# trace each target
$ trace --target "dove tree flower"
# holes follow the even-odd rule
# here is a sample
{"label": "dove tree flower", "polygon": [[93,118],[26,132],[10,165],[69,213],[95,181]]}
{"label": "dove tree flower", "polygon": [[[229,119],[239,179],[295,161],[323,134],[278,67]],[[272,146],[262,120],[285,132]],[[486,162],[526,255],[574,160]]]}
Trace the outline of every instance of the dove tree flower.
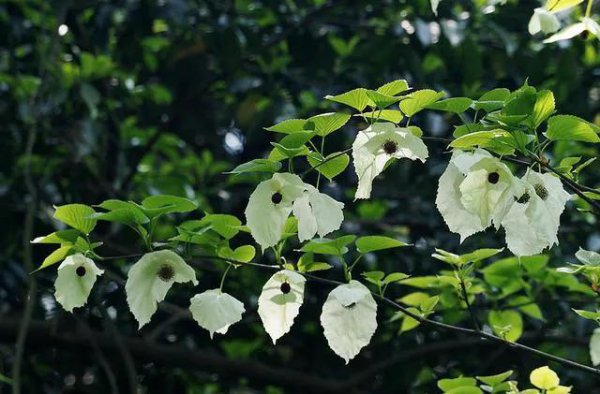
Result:
{"label": "dove tree flower", "polygon": [[566,40],[573,38],[585,32],[586,32],[600,39],[600,25],[594,20],[588,17],[583,17],[579,22],[570,25],[566,27],[549,37],[542,42],[547,43],[551,43],[559,41]]}
{"label": "dove tree flower", "polygon": [[528,25],[529,34],[534,35],[540,32],[546,34],[550,34],[556,32],[560,27],[560,23],[557,16],[553,12],[549,11],[544,7],[540,7],[535,9],[533,15],[532,15]]}
{"label": "dove tree flower", "polygon": [[537,254],[559,242],[557,236],[560,221],[560,217],[565,208],[565,204],[570,198],[570,194],[565,191],[559,179],[548,173],[544,174],[533,171],[528,171],[519,183],[519,194],[515,197],[516,201],[502,220],[502,225],[505,229],[507,246],[511,252],[518,256],[525,256]]}
{"label": "dove tree flower", "polygon": [[334,352],[345,360],[346,364],[357,355],[364,346],[368,345],[377,327],[377,305],[368,288],[357,280],[353,280],[348,283],[340,285],[330,292],[324,304],[320,318],[324,333],[330,347]]}
{"label": "dove tree flower", "polygon": [[66,257],[60,265],[55,283],[55,296],[57,301],[62,305],[64,309],[70,312],[75,308],[85,305],[92,288],[96,281],[98,276],[103,275],[103,270],[99,269],[92,260],[81,254],[77,254]]}
{"label": "dove tree flower", "polygon": [[317,234],[322,237],[340,228],[344,218],[343,211],[344,204],[325,194],[319,192],[316,188],[311,185],[305,184],[305,190],[302,196],[296,199],[293,205],[293,214],[298,220],[298,237],[301,242],[311,239]]}
{"label": "dove tree flower", "polygon": [[484,230],[492,224],[498,229],[502,220],[514,202],[514,177],[508,167],[485,150],[478,149],[472,152],[455,151],[448,166],[440,178],[437,193],[436,204],[444,220],[451,231],[459,234],[462,241],[471,235]]}
{"label": "dove tree flower", "polygon": [[302,304],[303,304],[304,290],[306,279],[300,274],[296,272],[288,270],[281,270],[274,274],[264,285],[258,301],[258,312],[265,329],[272,339],[274,345],[279,338],[280,338],[290,330]]}
{"label": "dove tree flower", "polygon": [[209,331],[212,340],[214,333],[225,334],[231,325],[241,320],[242,315],[245,311],[243,303],[227,293],[223,293],[220,289],[212,289],[196,295],[190,299],[191,304],[190,310],[194,319],[201,327]]}
{"label": "dove tree flower", "polygon": [[408,128],[401,128],[389,122],[378,122],[366,129],[358,132],[352,147],[352,154],[356,173],[358,177],[358,187],[355,195],[355,199],[368,199],[371,194],[373,180],[383,171],[388,160],[406,158],[413,160],[420,160],[424,163],[428,156],[428,151],[423,141]]}
{"label": "dove tree flower", "polygon": [[127,301],[131,311],[138,322],[140,328],[149,322],[152,316],[156,312],[158,305],[165,297],[168,291],[174,283],[192,282],[195,286],[198,283],[194,269],[190,266],[178,255],[174,252],[169,250],[162,250],[145,254],[130,269],[125,287],[127,297]]}
{"label": "dove tree flower", "polygon": [[256,242],[260,244],[263,249],[276,245],[282,237],[282,233],[286,220],[292,211],[298,220],[299,232],[299,239],[303,241],[313,238],[316,233],[322,236],[340,228],[343,218],[343,210],[344,204],[339,202],[327,195],[319,192],[316,188],[303,182],[299,176],[288,173],[275,173],[271,179],[260,183],[250,197],[246,211],[247,223]]}

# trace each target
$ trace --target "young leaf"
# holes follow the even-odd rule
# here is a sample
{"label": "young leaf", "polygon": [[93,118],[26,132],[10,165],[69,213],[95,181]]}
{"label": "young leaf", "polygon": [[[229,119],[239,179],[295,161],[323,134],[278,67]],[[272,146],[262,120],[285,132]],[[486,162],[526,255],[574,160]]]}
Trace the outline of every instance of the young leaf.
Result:
{"label": "young leaf", "polygon": [[590,142],[596,143],[600,142],[600,138],[598,134],[600,131],[600,127],[592,124],[578,117],[570,115],[557,115],[552,117],[548,121],[548,127],[546,132],[544,133],[548,139],[556,141],[559,140],[568,140]]}
{"label": "young leaf", "polygon": [[264,285],[258,301],[258,312],[265,329],[272,339],[274,345],[280,337],[288,332],[291,328],[302,304],[304,295],[305,278],[297,272],[286,270],[282,270],[274,274]]}
{"label": "young leaf", "polygon": [[64,246],[66,244],[74,244],[76,241],[80,234],[77,230],[68,229],[54,232],[45,236],[37,237],[30,243],[49,244],[60,244]]}
{"label": "young leaf", "polygon": [[386,121],[391,122],[395,124],[399,124],[403,118],[402,112],[397,110],[386,109],[382,110],[376,110],[368,112],[365,112],[361,114],[356,114],[353,116],[358,117],[362,116],[368,119],[382,121]]}
{"label": "young leaf", "polygon": [[407,116],[411,117],[435,102],[444,97],[445,93],[443,92],[437,92],[433,90],[425,89],[424,90],[420,90],[410,94],[407,98],[400,102],[400,108],[403,113]]}
{"label": "young leaf", "polygon": [[521,337],[523,330],[523,323],[521,314],[513,310],[507,310],[501,311],[491,310],[488,317],[489,323],[496,335],[506,339],[508,341],[515,342]]}
{"label": "young leaf", "polygon": [[367,93],[367,89],[362,88],[358,88],[335,96],[329,95],[325,96],[325,99],[347,105],[361,112],[368,106],[374,107],[375,105],[373,101],[368,97]]}
{"label": "young leaf", "polygon": [[476,146],[485,147],[489,146],[491,142],[495,139],[505,138],[509,138],[511,134],[506,131],[499,129],[494,130],[481,131],[472,133],[464,135],[454,140],[450,143],[450,147],[461,149],[466,149],[471,148]]}
{"label": "young leaf", "polygon": [[533,127],[536,128],[544,121],[555,112],[555,101],[554,96],[552,92],[548,90],[543,90],[537,93],[536,101],[533,110],[532,123]]}
{"label": "young leaf", "polygon": [[488,113],[503,108],[505,101],[510,97],[510,90],[503,88],[498,88],[487,92],[480,97],[477,101],[473,103],[473,108],[476,110],[482,110]]}
{"label": "young leaf", "polygon": [[94,209],[89,206],[82,204],[67,204],[69,205],[57,206],[55,208],[54,218],[87,235],[93,230],[96,224],[96,219],[90,217],[95,213]]}
{"label": "young leaf", "polygon": [[484,383],[485,384],[491,386],[495,386],[503,382],[507,379],[513,374],[513,370],[510,370],[505,372],[494,375],[482,376],[477,376],[477,379]]}
{"label": "young leaf", "polygon": [[432,104],[429,104],[426,108],[459,114],[465,112],[473,104],[473,100],[469,98],[463,97],[457,97],[453,98],[450,98],[436,102]]}
{"label": "young leaf", "polygon": [[409,86],[406,80],[400,79],[385,84],[378,88],[377,91],[382,94],[390,96],[394,96],[405,91],[409,89]]}
{"label": "young leaf", "polygon": [[344,153],[340,155],[340,152],[331,153],[325,159],[319,152],[312,152],[306,156],[309,164],[325,177],[331,181],[335,177],[344,171],[348,165],[350,160],[349,155]]}
{"label": "young leaf", "polygon": [[64,260],[66,257],[74,251],[73,245],[66,245],[68,246],[63,246],[55,250],[49,255],[46,257],[40,266],[36,271],[57,263]]}
{"label": "young leaf", "polygon": [[269,127],[264,130],[280,133],[287,134],[291,134],[302,131],[306,130],[305,125],[307,120],[303,119],[288,119],[277,124]]}
{"label": "young leaf", "polygon": [[403,242],[390,237],[382,236],[365,236],[357,239],[356,241],[357,251],[364,254],[365,253],[381,250],[399,247],[408,246],[409,244]]}
{"label": "young leaf", "polygon": [[156,195],[145,198],[142,202],[141,207],[149,218],[153,218],[164,214],[175,213],[183,213],[192,211],[197,208],[197,204],[189,199],[181,197],[168,195]]}
{"label": "young leaf", "polygon": [[345,125],[352,116],[344,113],[335,112],[330,113],[326,113],[317,115],[307,119],[307,123],[305,127],[311,130],[314,130],[316,134],[322,137],[326,136],[335,131],[339,129]]}
{"label": "young leaf", "polygon": [[389,106],[400,101],[400,97],[389,96],[376,91],[370,90],[366,90],[366,94],[369,98],[375,105],[379,109],[384,109]]}
{"label": "young leaf", "polygon": [[274,173],[280,170],[282,166],[281,162],[276,161],[272,161],[267,159],[255,159],[248,162],[241,164],[237,166],[232,170],[225,174],[237,174],[257,172],[261,172]]}
{"label": "young leaf", "polygon": [[314,239],[309,242],[302,247],[300,251],[309,253],[330,255],[341,256],[345,254],[348,250],[347,245],[351,243],[355,240],[356,236],[352,235],[347,235],[335,239],[323,238]]}

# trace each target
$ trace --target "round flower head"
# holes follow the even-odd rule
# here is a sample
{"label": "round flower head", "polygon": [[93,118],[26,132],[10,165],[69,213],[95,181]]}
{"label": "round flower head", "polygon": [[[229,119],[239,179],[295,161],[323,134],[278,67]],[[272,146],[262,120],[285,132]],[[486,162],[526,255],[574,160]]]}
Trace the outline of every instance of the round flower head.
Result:
{"label": "round flower head", "polygon": [[55,283],[55,296],[57,301],[62,305],[64,309],[72,313],[73,308],[84,306],[94,284],[103,271],[96,266],[92,260],[81,254],[76,254],[67,257],[61,264],[58,269],[58,274]]}
{"label": "round flower head", "polygon": [[560,222],[560,217],[570,196],[564,189],[559,179],[549,174],[541,174],[530,170],[522,179],[518,186],[519,194],[515,195],[516,202],[512,206],[502,221],[502,225],[505,229],[507,246],[516,256],[525,256],[538,254],[546,248],[558,243],[557,235]]}
{"label": "round flower head", "polygon": [[195,286],[197,282],[194,269],[185,263],[181,257],[172,251],[168,250],[162,250],[148,253],[141,257],[139,261],[132,266],[129,272],[125,288],[127,295],[127,301],[132,312],[139,324],[139,329],[149,322],[152,316],[157,310],[158,303],[164,299],[168,291],[174,283],[192,282]]}
{"label": "round flower head", "polygon": [[247,224],[255,241],[264,249],[276,245],[281,238],[283,229],[287,218],[292,210],[292,205],[295,199],[302,196],[305,186],[301,179],[297,175],[286,173],[275,173],[271,179],[260,183],[251,195],[245,212]]}
{"label": "round flower head", "polygon": [[415,135],[407,128],[400,128],[389,122],[381,122],[372,125],[363,131],[359,131],[352,147],[352,152],[355,170],[358,177],[358,187],[355,195],[355,199],[365,199],[370,197],[373,179],[383,171],[387,162],[391,159],[407,158],[413,160],[420,159],[423,163],[428,156],[427,148],[421,139]]}
{"label": "round flower head", "polygon": [[469,236],[485,229],[492,223],[498,227],[514,200],[514,177],[506,166],[486,151],[478,149],[473,152],[454,151],[448,166],[440,178],[437,193],[436,204],[444,220],[451,231],[459,234],[462,241]]}
{"label": "round flower head", "polygon": [[557,17],[554,13],[549,12],[546,8],[541,7],[535,9],[533,14],[529,22],[528,27],[529,32],[532,36],[540,32],[547,34],[553,33],[557,31],[560,27],[560,23]]}
{"label": "round flower head", "polygon": [[293,214],[298,220],[298,237],[301,242],[311,239],[317,234],[322,237],[331,232],[339,229],[343,220],[343,210],[344,204],[337,201],[328,195],[321,193],[313,186],[306,184],[306,188],[301,197],[297,198],[293,205]]}
{"label": "round flower head", "polygon": [[231,325],[241,320],[242,315],[245,310],[243,303],[238,300],[227,293],[223,293],[220,289],[213,289],[194,296],[191,300],[190,310],[194,319],[202,327],[209,331],[211,340],[215,331],[220,334],[225,334]]}

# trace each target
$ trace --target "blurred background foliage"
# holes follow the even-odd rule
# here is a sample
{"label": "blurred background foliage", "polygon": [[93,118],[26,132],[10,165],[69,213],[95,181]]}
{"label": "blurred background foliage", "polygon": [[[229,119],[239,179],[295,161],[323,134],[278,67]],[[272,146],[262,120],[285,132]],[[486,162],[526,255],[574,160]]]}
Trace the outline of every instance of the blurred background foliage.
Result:
{"label": "blurred background foliage", "polygon": [[[336,108],[322,98],[360,86],[374,88],[393,79],[406,78],[413,87],[445,90],[450,95],[477,98],[483,91],[496,87],[516,88],[525,82],[555,91],[558,111],[597,121],[600,97],[598,40],[582,38],[546,46],[527,33],[527,22],[538,1],[441,1],[438,18],[432,14],[428,0],[337,1],[319,0],[228,0],[0,1],[0,215],[4,228],[0,235],[0,306],[1,376],[10,376],[15,367],[15,344],[21,317],[29,306],[33,321],[21,365],[22,392],[132,392],[137,384],[142,392],[230,393],[323,391],[435,393],[436,378],[495,373],[512,368],[522,380],[542,359],[424,327],[398,336],[398,323],[388,321],[393,312],[381,307],[380,326],[371,344],[347,366],[328,349],[317,319],[328,288],[317,284],[308,285],[307,299],[292,333],[272,347],[256,315],[256,298],[269,273],[247,269],[231,273],[226,286],[248,305],[244,321],[213,341],[175,306],[186,307],[191,288],[170,292],[169,303],[140,334],[127,308],[122,287],[116,286],[124,261],[114,262],[115,276],[102,278],[87,306],[69,315],[52,299],[55,268],[29,275],[48,252],[44,247],[30,248],[29,239],[55,230],[59,224],[51,219],[52,206],[75,202],[95,204],[109,198],[140,199],[156,192],[184,196],[198,201],[202,211],[240,215],[259,177],[223,175],[236,165],[267,154],[271,135],[262,128],[291,117],[305,117]],[[376,180],[372,201],[352,202],[356,180],[352,169],[325,186],[326,192],[346,203],[346,233],[395,235],[417,245],[366,259],[365,268],[407,272],[412,275],[434,274],[445,266],[430,259],[433,246],[461,253],[477,247],[499,247],[502,239],[489,231],[459,246],[457,236],[449,233],[434,205],[436,182],[449,158],[443,145],[430,145],[431,157],[425,166],[402,160]],[[570,307],[586,308],[588,301],[569,300],[553,289],[547,294],[541,288],[538,302],[546,321],[526,320],[524,340],[554,353],[588,363],[586,341],[594,326],[573,316]],[[561,226],[560,246],[553,249],[550,265],[559,266],[579,248],[600,249],[600,233],[596,219],[570,206]],[[103,224],[98,229],[101,255],[135,254],[143,249],[129,229]],[[427,135],[449,137],[460,119],[427,111],[415,119]],[[577,392],[599,393],[596,382],[579,372],[557,367],[564,382],[575,385]],[[348,148],[361,122],[353,121],[326,143],[329,152]],[[598,156],[597,148],[574,143],[559,143],[551,154],[556,160],[569,155]],[[216,287],[224,266],[205,261],[199,288]],[[600,169],[595,162],[582,177],[583,183],[596,187],[600,181]],[[164,221],[158,239],[166,239],[175,232],[171,222]],[[399,286],[388,294],[397,298],[410,291]],[[0,390],[9,392],[11,385],[0,383]]]}

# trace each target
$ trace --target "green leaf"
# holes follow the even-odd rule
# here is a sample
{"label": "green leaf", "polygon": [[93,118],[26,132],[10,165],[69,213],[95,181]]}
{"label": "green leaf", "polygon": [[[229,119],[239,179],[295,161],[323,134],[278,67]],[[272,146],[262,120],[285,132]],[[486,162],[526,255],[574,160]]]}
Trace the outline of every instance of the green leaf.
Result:
{"label": "green leaf", "polygon": [[271,145],[275,147],[268,156],[268,160],[279,162],[281,160],[293,158],[299,156],[305,156],[311,152],[306,146],[302,146],[298,148],[287,148],[279,144],[280,143],[271,142]]}
{"label": "green leaf", "polygon": [[503,382],[507,379],[513,374],[513,370],[510,370],[505,372],[494,375],[482,376],[477,376],[477,379],[484,383],[485,384],[493,387]]}
{"label": "green leaf", "polygon": [[502,138],[510,138],[510,134],[506,131],[499,129],[494,129],[496,130],[480,131],[464,135],[454,140],[450,143],[450,147],[461,149],[466,149],[471,148],[476,146],[485,147],[489,146],[492,140]]}
{"label": "green leaf", "polygon": [[386,121],[391,122],[396,124],[400,123],[403,118],[402,112],[398,110],[385,109],[383,110],[378,110],[352,115],[358,117],[363,116],[367,119],[382,121]]}
{"label": "green leaf", "polygon": [[315,132],[310,130],[304,130],[288,135],[281,139],[278,143],[272,142],[271,143],[278,151],[286,157],[291,158],[308,153],[308,149],[304,144],[310,140],[311,138],[315,136]]}
{"label": "green leaf", "polygon": [[377,92],[390,96],[394,96],[409,89],[409,86],[406,80],[400,79],[385,84],[378,88]]}
{"label": "green leaf", "polygon": [[276,161],[272,161],[267,159],[255,159],[248,162],[239,165],[229,172],[226,172],[226,174],[237,174],[257,172],[261,172],[274,173],[280,170],[282,166],[280,162]]}
{"label": "green leaf", "polygon": [[339,152],[332,153],[325,158],[318,152],[313,152],[307,155],[307,159],[310,165],[331,181],[336,176],[343,172],[347,167],[350,161],[349,155],[344,153],[342,154]]}
{"label": "green leaf", "polygon": [[583,0],[547,0],[545,7],[550,12],[554,13],[571,8],[583,2]]}
{"label": "green leaf", "polygon": [[503,88],[497,88],[483,94],[477,101],[473,103],[473,108],[476,110],[482,110],[488,113],[499,109],[503,107],[505,102],[510,96],[510,90]]}
{"label": "green leaf", "polygon": [[544,121],[555,112],[555,101],[554,96],[552,92],[548,90],[543,90],[537,93],[536,101],[533,110],[533,115],[531,119],[532,126],[535,128],[539,127],[542,122]]}
{"label": "green leaf", "polygon": [[250,245],[244,245],[239,247],[234,250],[228,247],[223,247],[219,249],[219,255],[220,257],[232,260],[235,262],[247,263],[251,261],[255,256],[256,252],[254,246]]}
{"label": "green leaf", "polygon": [[458,125],[460,126],[455,126],[455,131],[454,129],[453,136],[454,138],[458,138],[464,135],[475,132],[486,130],[486,126],[479,123],[466,123],[468,124]]}
{"label": "green leaf", "polygon": [[469,98],[463,97],[456,97],[439,101],[429,105],[425,107],[429,109],[444,111],[447,112],[457,113],[456,114],[465,112],[473,104],[473,100]]}
{"label": "green leaf", "polygon": [[314,272],[328,270],[334,267],[325,262],[315,262],[313,253],[304,253],[298,261],[298,268],[299,272]]}
{"label": "green leaf", "polygon": [[426,293],[422,292],[412,292],[397,300],[400,302],[407,305],[417,307],[419,306],[428,299],[430,298],[430,295]]}
{"label": "green leaf", "polygon": [[367,89],[362,88],[358,88],[335,96],[329,95],[325,96],[325,99],[347,105],[361,112],[368,106],[374,107],[375,105],[373,101],[368,97],[367,93]]}
{"label": "green leaf", "polygon": [[46,257],[40,266],[36,271],[40,270],[57,263],[63,261],[74,249],[72,245],[67,246],[63,246],[55,250],[49,255]]}
{"label": "green leaf", "polygon": [[371,283],[379,287],[380,287],[382,283],[382,279],[384,278],[385,274],[384,272],[380,271],[371,271],[367,272],[363,272],[361,275],[365,278],[366,281]]}
{"label": "green leaf", "polygon": [[198,207],[194,201],[181,197],[169,195],[155,195],[145,198],[142,202],[141,207],[149,218],[153,218],[164,214],[175,213],[183,213],[193,211]]}
{"label": "green leaf", "polygon": [[[406,332],[411,330],[419,326],[420,322],[417,320],[407,315],[403,315],[403,319],[402,324],[400,330],[402,332]],[[416,315],[421,315],[421,313],[419,309],[412,307],[410,307],[406,309]]]}
{"label": "green leaf", "polygon": [[509,116],[524,116],[523,119],[529,116],[533,113],[533,109],[536,102],[537,96],[536,89],[527,85],[525,85],[512,93],[506,101],[502,111],[502,115]]}
{"label": "green leaf", "polygon": [[401,101],[399,105],[402,112],[407,116],[411,117],[435,102],[442,98],[446,94],[443,92],[437,92],[433,90],[425,89],[411,93],[408,97]]}
{"label": "green leaf", "polygon": [[210,229],[214,231],[224,238],[228,240],[232,238],[239,233],[242,223],[236,216],[223,214],[208,214],[200,220],[198,224],[202,226],[210,225]]}
{"label": "green leaf", "polygon": [[487,259],[500,253],[505,250],[502,248],[498,249],[486,248],[482,248],[484,249],[479,249],[469,253],[461,255],[460,258],[465,262],[476,262]]}
{"label": "green leaf", "polygon": [[593,312],[584,310],[572,309],[575,313],[584,318],[589,320],[600,321],[600,313],[599,311]]}
{"label": "green leaf", "polygon": [[365,236],[357,239],[356,241],[357,251],[364,254],[365,253],[381,250],[399,247],[407,246],[410,244],[389,237],[383,236]]}
{"label": "green leaf", "polygon": [[389,274],[384,278],[383,283],[385,284],[389,284],[397,282],[400,282],[409,277],[410,276],[406,274],[401,272],[395,272]]}
{"label": "green leaf", "polygon": [[110,212],[98,212],[91,216],[98,220],[102,220],[106,221],[119,223],[134,227],[139,224],[145,224],[149,222],[149,218],[146,215],[143,209],[136,204],[129,202],[113,199],[102,202],[102,203],[97,206]]}
{"label": "green leaf", "polygon": [[326,136],[344,126],[348,122],[352,115],[336,112],[331,113],[326,113],[317,115],[307,119],[307,123],[305,127],[316,132],[316,134],[322,137]]}
{"label": "green leaf", "polygon": [[275,132],[286,134],[291,134],[302,131],[304,131],[307,129],[305,128],[306,120],[304,119],[288,119],[277,124],[269,127],[265,128],[265,130]]}
{"label": "green leaf", "polygon": [[421,311],[427,315],[431,314],[434,310],[439,301],[440,297],[438,296],[431,296],[433,297],[429,297],[421,302],[420,307]]}
{"label": "green leaf", "polygon": [[368,97],[375,105],[379,109],[384,109],[397,102],[401,100],[401,98],[387,95],[381,93],[377,91],[367,90],[366,94]]}
{"label": "green leaf", "polygon": [[521,314],[513,310],[507,310],[501,311],[491,310],[488,316],[488,321],[494,332],[497,335],[511,342],[517,341],[521,336],[523,332],[523,323]]}
{"label": "green leaf", "polygon": [[600,138],[598,135],[600,128],[578,117],[570,115],[556,115],[548,119],[548,126],[545,135],[548,139],[556,141],[561,140],[565,140],[580,141],[596,143],[600,142]]}
{"label": "green leaf", "polygon": [[306,253],[322,254],[329,255],[341,256],[345,254],[348,250],[347,245],[353,242],[357,237],[353,235],[347,235],[334,239],[322,238],[314,239],[310,241],[299,250]]}
{"label": "green leaf", "polygon": [[455,388],[445,392],[445,394],[483,394],[483,392],[480,388],[476,387],[459,387]]}
{"label": "green leaf", "polygon": [[97,223],[96,219],[90,217],[96,212],[92,207],[82,204],[69,204],[67,205],[59,206],[55,207],[54,218],[87,235],[93,230]]}
{"label": "green leaf", "polygon": [[535,319],[544,320],[542,312],[538,305],[530,298],[526,296],[517,296],[513,298],[508,302],[508,306],[518,307],[519,310],[525,314]]}
{"label": "green leaf", "polygon": [[450,390],[458,388],[462,388],[476,386],[476,381],[474,378],[464,377],[449,379],[442,379],[437,382],[437,386],[443,391],[446,392]]}
{"label": "green leaf", "polygon": [[31,241],[31,243],[48,244],[74,244],[79,236],[79,231],[70,229],[68,230],[63,230],[54,232],[45,236],[38,237]]}

